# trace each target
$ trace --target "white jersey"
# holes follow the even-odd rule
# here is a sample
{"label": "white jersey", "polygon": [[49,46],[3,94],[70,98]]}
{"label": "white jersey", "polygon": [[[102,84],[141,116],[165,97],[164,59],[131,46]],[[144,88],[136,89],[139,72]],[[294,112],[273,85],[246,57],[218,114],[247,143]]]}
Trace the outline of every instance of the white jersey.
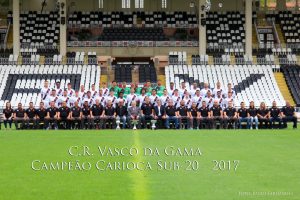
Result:
{"label": "white jersey", "polygon": [[188,97],[184,97],[183,99],[185,103],[185,105],[188,109],[189,108],[192,106],[192,99]]}
{"label": "white jersey", "polygon": [[182,97],[180,96],[172,96],[173,104],[177,109],[180,105],[180,101],[182,100]]}
{"label": "white jersey", "polygon": [[170,96],[166,95],[164,95],[160,97],[162,105],[164,105],[166,107],[168,103],[168,101],[170,98]]}
{"label": "white jersey", "polygon": [[56,92],[57,97],[58,96],[62,96],[63,94],[63,92],[64,90],[60,88],[55,88]]}
{"label": "white jersey", "polygon": [[46,108],[50,107],[50,102],[54,101],[55,105],[55,107],[58,107],[59,103],[59,97],[58,96],[54,96],[50,95],[51,96],[48,96],[44,102]]}
{"label": "white jersey", "polygon": [[232,102],[233,107],[235,107],[235,103],[234,98],[225,98],[222,103],[222,108],[224,108],[224,109],[228,107],[229,102]]}
{"label": "white jersey", "polygon": [[180,95],[182,96],[186,93],[184,92],[189,92],[188,88],[181,88],[178,90]]}
{"label": "white jersey", "polygon": [[220,105],[222,109],[223,107],[222,106],[224,102],[223,103],[224,99],[223,97],[216,97],[215,96],[214,101],[218,101],[219,105],[219,107]]}
{"label": "white jersey", "polygon": [[212,91],[208,88],[208,89],[203,88],[202,90],[201,88],[200,94],[201,96],[206,97],[208,91]]}
{"label": "white jersey", "polygon": [[224,89],[221,88],[217,89],[219,88],[214,88],[213,91],[212,95],[215,97],[216,97],[218,92],[221,92],[221,96],[224,95]]}
{"label": "white jersey", "polygon": [[138,96],[135,94],[128,94],[126,100],[128,104],[128,107],[131,106],[132,101],[138,101]]}
{"label": "white jersey", "polygon": [[158,104],[156,102],[159,98],[159,96],[155,95],[156,96],[150,95],[152,96],[149,96],[150,101],[153,106],[156,106]]}
{"label": "white jersey", "polygon": [[99,96],[97,91],[96,90],[94,91],[91,90],[91,95],[93,99],[94,97],[94,99],[98,96]]}
{"label": "white jersey", "polygon": [[111,101],[114,108],[116,103],[117,98],[114,96],[110,96],[110,95],[106,97],[106,103],[109,101]]}
{"label": "white jersey", "polygon": [[108,96],[109,94],[109,89],[107,88],[102,88],[103,94],[104,96]]}
{"label": "white jersey", "polygon": [[197,104],[197,108],[200,108],[202,106],[202,102],[204,98],[201,96],[194,96],[192,99],[193,102]]}
{"label": "white jersey", "polygon": [[174,94],[174,90],[176,89],[169,89],[168,92],[169,96],[173,96]]}
{"label": "white jersey", "polygon": [[193,98],[196,94],[196,91],[199,90],[200,92],[200,89],[198,88],[194,89],[193,87],[190,91],[190,94]]}
{"label": "white jersey", "polygon": [[50,88],[46,88],[44,87],[42,88],[40,94],[41,92],[41,97],[42,101],[45,100],[46,100],[46,99],[50,94],[50,90],[51,92]]}
{"label": "white jersey", "polygon": [[86,97],[86,93],[85,92],[81,92],[80,90],[79,94],[79,98],[80,96],[82,100]]}
{"label": "white jersey", "polygon": [[140,95],[139,97],[138,95],[139,106],[140,108],[145,101],[145,97],[148,95]]}
{"label": "white jersey", "polygon": [[78,102],[78,106],[81,107],[82,105],[82,100],[80,96],[77,97],[73,96],[74,97],[70,97],[69,103],[70,101],[70,107],[71,107],[75,106],[75,102]]}
{"label": "white jersey", "polygon": [[83,101],[83,103],[87,101],[90,108],[94,103],[94,99],[90,97],[91,98],[85,97]]}
{"label": "white jersey", "polygon": [[106,106],[106,96],[105,98],[102,94],[102,96],[97,96],[94,100],[96,101],[98,99],[101,105],[104,107]]}
{"label": "white jersey", "polygon": [[61,104],[64,102],[66,102],[67,107],[70,107],[70,98],[72,97],[66,96],[63,96],[59,97],[59,98],[58,102],[59,100],[58,105],[59,107],[63,105]]}
{"label": "white jersey", "polygon": [[122,100],[123,100],[125,106],[126,104],[127,103],[125,98],[124,97],[122,98],[117,98],[115,101],[116,105],[118,105],[121,99]]}
{"label": "white jersey", "polygon": [[75,91],[72,89],[68,90],[67,89],[67,93],[68,97],[71,97],[75,95]]}
{"label": "white jersey", "polygon": [[[232,88],[231,93],[232,91],[232,97],[235,98],[236,97],[236,93]],[[224,93],[224,97],[227,98],[228,96],[228,91],[227,89]]]}
{"label": "white jersey", "polygon": [[214,100],[212,96],[210,97],[205,97],[204,99],[206,102],[206,104],[210,109],[213,105],[213,100]]}

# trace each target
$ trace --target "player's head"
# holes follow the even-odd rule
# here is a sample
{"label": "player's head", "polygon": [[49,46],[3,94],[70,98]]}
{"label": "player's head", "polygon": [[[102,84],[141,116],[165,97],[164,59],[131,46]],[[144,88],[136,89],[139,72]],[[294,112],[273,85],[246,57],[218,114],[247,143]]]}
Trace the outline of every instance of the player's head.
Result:
{"label": "player's head", "polygon": [[261,102],[260,105],[260,109],[265,109],[266,107],[266,106],[265,102]]}
{"label": "player's head", "polygon": [[112,86],[114,87],[117,86],[117,83],[114,79],[112,82]]}
{"label": "player's head", "polygon": [[208,88],[208,83],[204,83],[204,88],[208,89],[206,88]]}
{"label": "player's head", "polygon": [[95,104],[98,105],[100,104],[100,100],[98,99],[96,99]]}
{"label": "player's head", "polygon": [[177,97],[178,93],[178,89],[175,89],[174,92],[174,93]]}
{"label": "player's head", "polygon": [[207,92],[207,96],[210,97],[211,97],[211,91],[209,89]]}
{"label": "player's head", "polygon": [[131,94],[134,94],[135,90],[134,88],[131,88],[130,91]]}
{"label": "player's head", "polygon": [[59,88],[60,88],[60,82],[58,80],[56,83],[56,87]]}
{"label": "player's head", "polygon": [[158,106],[162,105],[162,103],[160,99],[157,99],[156,101],[157,105],[160,105]]}
{"label": "player's head", "polygon": [[206,101],[202,101],[202,105],[203,109],[205,107],[207,107]]}
{"label": "player's head", "polygon": [[79,95],[79,91],[77,89],[75,92],[75,97],[78,97]]}
{"label": "player's head", "polygon": [[221,84],[219,80],[216,84],[217,88],[220,88],[221,86]]}
{"label": "player's head", "polygon": [[54,89],[52,89],[51,94],[52,96],[56,96],[56,90]]}
{"label": "player's head", "polygon": [[46,79],[44,82],[44,87],[47,88],[48,88],[49,83]]}
{"label": "player's head", "polygon": [[192,104],[192,108],[196,108],[197,105],[196,102],[193,102]]}
{"label": "player's head", "polygon": [[216,108],[219,104],[219,101],[218,100],[214,100],[213,104]]}
{"label": "player's head", "polygon": [[21,109],[22,107],[22,103],[18,103],[18,109]]}
{"label": "player's head", "polygon": [[31,108],[35,107],[33,106],[33,102],[30,102],[29,105],[30,109]]}
{"label": "player's head", "polygon": [[99,89],[99,95],[102,96],[103,94],[103,89]]}
{"label": "player's head", "polygon": [[66,105],[66,101],[63,101],[62,103],[62,107],[66,107],[67,103]]}
{"label": "player's head", "polygon": [[150,101],[149,97],[147,95],[144,100],[146,104],[147,102],[147,105]]}
{"label": "player's head", "polygon": [[39,106],[41,109],[44,108],[44,102],[40,102]]}
{"label": "player's head", "polygon": [[168,106],[173,106],[173,100],[171,98],[168,102]]}
{"label": "player's head", "polygon": [[120,91],[122,92],[119,92],[118,96],[119,94],[119,98],[123,98],[124,96],[124,92]]}
{"label": "player's head", "polygon": [[114,90],[112,89],[109,91],[110,95],[110,96],[114,96]]}
{"label": "player's head", "polygon": [[55,102],[53,101],[50,102],[50,107],[53,107],[51,108],[55,107]]}
{"label": "player's head", "polygon": [[195,94],[197,95],[195,96],[200,96],[200,91],[201,90],[197,89]]}
{"label": "player's head", "polygon": [[156,90],[154,89],[152,89],[152,95],[156,95]]}
{"label": "player's head", "polygon": [[228,85],[228,89],[232,89],[232,84],[230,83],[228,83],[227,87]]}
{"label": "player's head", "polygon": [[79,105],[78,101],[75,101],[74,103],[75,107],[78,107]]}
{"label": "player's head", "polygon": [[111,107],[110,106],[112,105],[112,101],[110,100],[107,101],[107,106]]}
{"label": "player's head", "polygon": [[170,87],[172,90],[174,86],[174,82],[170,82]]}
{"label": "player's head", "polygon": [[68,91],[66,90],[64,90],[63,95],[64,96],[66,97],[68,95]]}
{"label": "player's head", "polygon": [[95,89],[95,84],[92,84],[91,87],[94,92]]}
{"label": "player's head", "polygon": [[230,91],[229,90],[228,95],[229,98],[232,97],[232,91]]}
{"label": "player's head", "polygon": [[88,107],[89,105],[88,106],[88,101],[85,101],[84,103],[84,107]]}
{"label": "player's head", "polygon": [[197,87],[197,83],[195,81],[193,84],[193,88],[196,89]]}
{"label": "player's head", "polygon": [[136,107],[136,101],[132,101],[131,104],[132,107]]}
{"label": "player's head", "polygon": [[289,107],[291,106],[289,101],[286,101],[286,106]]}
{"label": "player's head", "polygon": [[184,88],[185,88],[185,82],[181,82],[181,87]]}
{"label": "player's head", "polygon": [[163,95],[167,95],[168,94],[167,89],[164,89],[163,91]]}
{"label": "player's head", "polygon": [[6,102],[6,109],[11,109],[11,103],[10,102]]}
{"label": "player's head", "polygon": [[251,101],[250,103],[250,107],[253,108],[255,107],[254,102],[255,101]]}
{"label": "player's head", "polygon": [[84,85],[81,85],[80,87],[80,91],[83,92],[84,92],[85,88]]}
{"label": "player's head", "polygon": [[245,108],[245,102],[241,102],[241,104],[240,102],[241,108]]}
{"label": "player's head", "polygon": [[125,105],[124,104],[124,100],[122,99],[120,100],[119,101],[118,105],[121,106]]}
{"label": "player's head", "polygon": [[231,107],[229,108],[233,107],[233,102],[231,101],[228,102],[228,107]]}
{"label": "player's head", "polygon": [[161,80],[158,80],[157,83],[158,86],[161,86]]}
{"label": "player's head", "polygon": [[181,100],[180,103],[181,106],[185,106],[185,101],[183,100]]}
{"label": "player's head", "polygon": [[87,97],[90,98],[91,96],[91,92],[89,90],[87,93]]}
{"label": "player's head", "polygon": [[71,89],[72,86],[71,83],[68,83],[67,85],[68,89]]}
{"label": "player's head", "polygon": [[146,89],[144,88],[141,89],[141,93],[142,95],[146,94]]}
{"label": "player's head", "polygon": [[275,101],[273,101],[272,104],[273,107],[277,107],[277,102]]}

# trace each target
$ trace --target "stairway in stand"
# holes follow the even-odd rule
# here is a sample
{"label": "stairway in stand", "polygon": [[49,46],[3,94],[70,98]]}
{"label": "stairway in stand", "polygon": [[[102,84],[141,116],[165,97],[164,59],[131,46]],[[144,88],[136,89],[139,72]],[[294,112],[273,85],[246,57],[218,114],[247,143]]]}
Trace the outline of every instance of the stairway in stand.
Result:
{"label": "stairway in stand", "polygon": [[294,107],[295,103],[294,100],[289,90],[283,73],[279,72],[275,72],[277,73],[274,73],[275,78],[281,92],[286,101],[289,101]]}
{"label": "stairway in stand", "polygon": [[279,24],[276,24],[276,30],[280,41],[281,45],[285,44],[285,41],[284,36],[282,30]]}

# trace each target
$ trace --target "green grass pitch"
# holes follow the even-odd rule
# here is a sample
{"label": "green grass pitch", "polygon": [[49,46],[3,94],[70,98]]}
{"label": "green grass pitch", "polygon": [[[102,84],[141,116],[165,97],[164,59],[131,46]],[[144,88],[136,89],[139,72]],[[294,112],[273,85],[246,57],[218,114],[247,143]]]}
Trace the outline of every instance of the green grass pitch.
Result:
{"label": "green grass pitch", "polygon": [[[230,200],[237,199],[300,199],[300,130],[239,130],[235,131],[229,130],[184,131],[164,130],[150,131],[152,130],[122,131],[108,130],[98,131],[0,131],[0,200],[30,200],[41,199],[45,200],[102,199],[106,200],[115,199],[135,200],[178,199]],[[47,170],[35,171],[31,168],[33,160],[39,160],[46,163],[66,161],[83,163],[88,162],[92,164],[91,170],[74,170]],[[128,163],[150,163],[153,169],[137,170],[114,170],[98,171],[94,164],[103,159],[107,163],[121,162]],[[138,156],[121,156],[113,155],[101,156],[98,146],[111,148],[134,147],[140,150]],[[164,154],[164,148],[185,148],[201,149],[201,155],[187,156],[178,156],[178,152],[174,156]],[[68,150],[71,146],[88,146],[91,156],[70,156]],[[145,147],[157,148],[160,154],[155,156],[145,156],[143,151]],[[179,163],[180,169],[169,170],[173,163]],[[165,170],[159,168],[158,162],[167,163]],[[192,165],[188,166],[190,160]],[[217,161],[219,165],[215,166]]]}

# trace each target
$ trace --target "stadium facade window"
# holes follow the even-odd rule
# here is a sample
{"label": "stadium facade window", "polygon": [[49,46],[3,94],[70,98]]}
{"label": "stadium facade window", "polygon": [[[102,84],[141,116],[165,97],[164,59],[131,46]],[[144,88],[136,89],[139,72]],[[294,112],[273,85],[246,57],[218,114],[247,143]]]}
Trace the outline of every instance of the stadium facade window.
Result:
{"label": "stadium facade window", "polygon": [[267,0],[267,5],[268,9],[272,9],[271,10],[276,8],[277,4],[277,0]]}
{"label": "stadium facade window", "polygon": [[103,0],[99,0],[99,8],[103,8]]}
{"label": "stadium facade window", "polygon": [[167,0],[162,0],[162,8],[167,8]]}
{"label": "stadium facade window", "polygon": [[144,0],[135,0],[135,8],[144,8]]}
{"label": "stadium facade window", "polygon": [[130,8],[130,0],[122,0],[122,8]]}
{"label": "stadium facade window", "polygon": [[296,4],[296,0],[286,0],[286,7],[289,8],[295,8]]}

